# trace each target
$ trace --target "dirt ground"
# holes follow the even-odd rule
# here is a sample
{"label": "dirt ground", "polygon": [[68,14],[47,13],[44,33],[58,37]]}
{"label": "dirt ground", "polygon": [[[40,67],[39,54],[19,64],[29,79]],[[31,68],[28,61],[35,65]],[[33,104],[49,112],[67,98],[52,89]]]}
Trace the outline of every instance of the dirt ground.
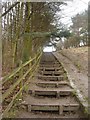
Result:
{"label": "dirt ground", "polygon": [[84,99],[87,101],[88,101],[88,75],[89,77],[88,70],[88,47],[81,47],[79,48],[75,48],[65,49],[55,52],[54,53],[55,57],[56,55],[57,57],[66,69],[74,84],[76,85],[77,89],[79,89],[80,93],[82,94]]}
{"label": "dirt ground", "polygon": [[71,62],[72,60],[72,62],[78,69],[79,70],[81,71],[79,72],[83,72],[83,73],[88,75],[88,47],[81,47],[79,48],[72,48],[67,50],[67,49],[62,50],[62,51],[59,52],[63,53],[61,54],[67,57]]}

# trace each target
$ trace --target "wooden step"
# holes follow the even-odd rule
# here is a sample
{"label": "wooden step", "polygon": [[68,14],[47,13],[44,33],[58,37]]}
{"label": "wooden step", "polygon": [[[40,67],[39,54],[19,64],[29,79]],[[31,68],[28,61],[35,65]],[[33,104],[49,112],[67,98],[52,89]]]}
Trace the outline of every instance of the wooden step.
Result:
{"label": "wooden step", "polygon": [[79,104],[68,104],[70,105],[65,104],[63,105],[28,105],[28,110],[29,112],[34,111],[40,111],[44,112],[42,111],[46,112],[44,111],[48,112],[50,111],[54,112],[58,112],[58,114],[63,115],[64,112],[76,111],[79,110]]}
{"label": "wooden step", "polygon": [[62,67],[39,67],[39,70],[48,71],[57,71],[63,69]]}
{"label": "wooden step", "polygon": [[52,81],[48,82],[47,81],[45,82],[39,82],[35,84],[38,85],[38,86],[46,88],[47,87],[61,87],[69,85],[69,83],[67,82],[50,82]]}
{"label": "wooden step", "polygon": [[56,97],[59,98],[61,96],[65,96],[63,97],[71,95],[73,91],[73,90],[70,89],[66,90],[58,90],[54,89],[56,90],[50,89],[52,90],[48,89],[44,90],[46,89],[39,90],[35,89],[33,90],[29,90],[29,93],[33,95],[34,96],[45,96],[50,97],[48,96],[52,97]]}
{"label": "wooden step", "polygon": [[40,67],[60,67],[62,65],[58,64],[40,64]]}
{"label": "wooden step", "polygon": [[64,76],[49,76],[41,75],[36,76],[39,77],[37,78],[43,80],[56,81],[60,81],[64,80]]}
{"label": "wooden step", "polygon": [[57,75],[57,76],[65,73],[65,71],[61,70],[59,71],[40,71],[37,73],[44,75]]}
{"label": "wooden step", "polygon": [[49,65],[53,64],[55,65],[56,64],[61,64],[57,61],[43,61],[39,63],[43,65],[44,64],[51,64]]}
{"label": "wooden step", "polygon": [[51,98],[40,99],[29,96],[27,97],[25,97],[24,102],[21,103],[21,105],[23,105],[27,106],[29,112],[33,111],[46,112],[44,111],[49,112],[50,111],[54,112],[58,112],[59,114],[63,114],[64,112],[77,111],[78,111],[80,106],[76,100],[77,99],[66,97],[68,98],[63,98],[62,100],[62,97],[59,101],[59,99],[49,99]]}

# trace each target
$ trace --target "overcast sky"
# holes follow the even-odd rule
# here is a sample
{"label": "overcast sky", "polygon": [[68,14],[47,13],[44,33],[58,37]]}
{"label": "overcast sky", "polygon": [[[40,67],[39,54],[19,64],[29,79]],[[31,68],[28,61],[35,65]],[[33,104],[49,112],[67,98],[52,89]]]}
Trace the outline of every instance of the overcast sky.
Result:
{"label": "overcast sky", "polygon": [[66,6],[62,6],[62,12],[60,12],[59,11],[58,16],[61,15],[62,15],[62,19],[60,21],[65,24],[68,25],[72,24],[71,23],[71,17],[75,16],[77,13],[80,13],[88,9],[88,3],[90,0],[73,0],[72,2],[68,2],[68,5]]}
{"label": "overcast sky", "polygon": [[[67,25],[68,27],[72,22],[71,21],[71,17],[75,16],[76,14],[84,11],[87,9],[88,9],[88,3],[90,0],[69,0],[70,1],[66,3],[68,3],[68,5],[66,6],[62,6],[61,10],[62,9],[62,13],[61,11],[58,13],[59,14],[57,15],[62,17],[62,19],[60,19],[60,23],[61,22]],[[8,1],[19,1],[17,0],[2,0],[2,2],[5,1],[3,2]],[[36,1],[38,0],[34,0],[32,1]],[[65,1],[69,1],[67,0],[65,0]],[[26,1],[28,0],[24,0]]]}

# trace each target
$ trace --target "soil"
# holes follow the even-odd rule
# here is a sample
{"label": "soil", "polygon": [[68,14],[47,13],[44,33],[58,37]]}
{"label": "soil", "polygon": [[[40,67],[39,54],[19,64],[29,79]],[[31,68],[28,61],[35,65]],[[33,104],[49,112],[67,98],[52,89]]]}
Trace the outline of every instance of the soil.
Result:
{"label": "soil", "polygon": [[79,47],[81,48],[76,48],[64,49],[53,53],[63,65],[71,78],[74,84],[76,85],[77,89],[79,89],[81,94],[82,94],[84,99],[87,101],[88,99],[88,75],[89,77],[88,72],[88,47]]}

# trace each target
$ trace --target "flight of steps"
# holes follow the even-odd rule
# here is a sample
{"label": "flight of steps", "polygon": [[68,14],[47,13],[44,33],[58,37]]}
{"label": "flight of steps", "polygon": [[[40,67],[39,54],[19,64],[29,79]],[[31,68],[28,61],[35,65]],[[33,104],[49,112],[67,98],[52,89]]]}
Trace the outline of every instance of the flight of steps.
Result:
{"label": "flight of steps", "polygon": [[41,116],[45,117],[45,114],[48,118],[52,115],[56,116],[57,117],[77,117],[82,116],[81,106],[77,100],[77,99],[74,95],[74,91],[70,85],[67,77],[66,72],[63,67],[58,61],[52,54],[53,53],[44,53],[42,56],[38,72],[34,78],[29,85],[29,87],[28,94],[24,98],[24,102],[22,102],[22,106],[23,104],[26,108],[26,111],[33,117],[37,116],[38,115],[39,119]]}

